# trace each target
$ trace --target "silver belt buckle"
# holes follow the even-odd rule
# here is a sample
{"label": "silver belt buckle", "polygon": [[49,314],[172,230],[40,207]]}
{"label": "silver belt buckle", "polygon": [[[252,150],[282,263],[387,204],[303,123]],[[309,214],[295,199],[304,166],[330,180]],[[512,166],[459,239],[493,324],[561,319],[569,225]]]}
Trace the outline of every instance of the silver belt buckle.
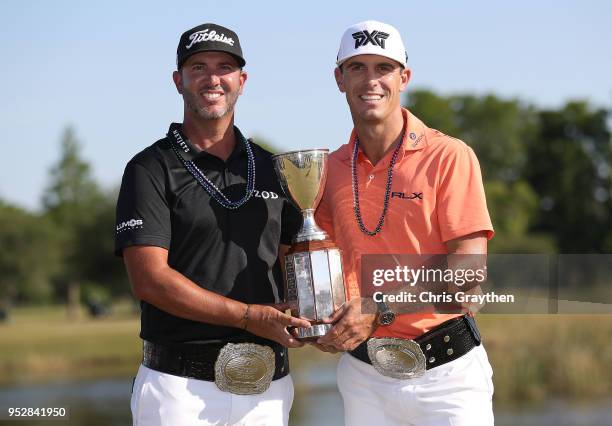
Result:
{"label": "silver belt buckle", "polygon": [[381,374],[385,376],[403,380],[421,376],[426,371],[426,358],[418,343],[413,340],[408,340],[396,338],[370,338],[367,343],[368,355],[374,368]]}
{"label": "silver belt buckle", "polygon": [[272,380],[275,369],[275,355],[273,350],[267,346],[250,343],[240,343],[238,344],[228,343],[220,351],[215,364],[215,383],[220,390],[240,395],[246,395],[259,394],[267,390]]}

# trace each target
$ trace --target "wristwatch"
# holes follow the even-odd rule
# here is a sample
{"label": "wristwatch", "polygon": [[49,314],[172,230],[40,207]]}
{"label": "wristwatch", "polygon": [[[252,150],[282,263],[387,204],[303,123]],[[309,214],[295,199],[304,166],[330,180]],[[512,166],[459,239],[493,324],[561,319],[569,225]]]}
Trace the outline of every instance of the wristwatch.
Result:
{"label": "wristwatch", "polygon": [[396,315],[389,307],[385,302],[379,301],[381,302],[376,302],[378,315],[377,316],[377,321],[380,326],[387,326],[391,324],[395,319]]}

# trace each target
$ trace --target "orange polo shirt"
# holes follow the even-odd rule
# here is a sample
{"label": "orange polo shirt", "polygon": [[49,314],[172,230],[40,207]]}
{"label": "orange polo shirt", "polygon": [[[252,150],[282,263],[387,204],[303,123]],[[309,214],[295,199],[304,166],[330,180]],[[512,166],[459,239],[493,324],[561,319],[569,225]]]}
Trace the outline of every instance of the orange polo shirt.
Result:
{"label": "orange polo shirt", "polygon": [[[404,192],[405,198],[389,197],[389,206],[381,232],[372,237],[361,232],[354,214],[351,175],[351,160],[356,134],[354,129],[348,142],[329,156],[328,173],[325,191],[316,213],[316,221],[330,236],[342,251],[345,280],[349,299],[360,296],[360,263],[362,254],[443,254],[448,252],[445,242],[479,231],[486,231],[489,240],[494,232],[488,212],[479,164],[473,150],[463,142],[430,128],[407,110],[402,109],[406,130],[403,143],[394,166],[391,192]],[[374,167],[360,149],[358,154],[357,169],[361,215],[367,229],[374,230],[382,212],[389,164],[393,153],[391,149]],[[399,315],[390,326],[377,328],[375,337],[399,337],[409,339],[416,337],[459,314],[416,313]]]}

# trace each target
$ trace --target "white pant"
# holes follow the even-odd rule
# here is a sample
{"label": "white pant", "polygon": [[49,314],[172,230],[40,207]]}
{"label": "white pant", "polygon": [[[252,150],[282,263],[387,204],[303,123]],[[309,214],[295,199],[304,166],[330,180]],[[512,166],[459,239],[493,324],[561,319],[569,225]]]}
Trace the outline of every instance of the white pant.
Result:
{"label": "white pant", "polygon": [[405,380],[399,380],[381,375],[370,365],[359,360],[348,354],[344,354],[339,361],[337,372],[339,389],[344,401],[345,424],[351,426],[365,425],[370,426],[404,425],[423,426],[493,426],[492,397],[493,393],[492,372],[484,347],[480,345],[458,359],[427,371],[421,377]]}
{"label": "white pant", "polygon": [[131,409],[134,426],[175,426],[242,425],[287,426],[294,393],[292,378],[289,375],[274,381],[265,392],[255,395],[237,395],[219,390],[214,382],[181,377],[156,371],[141,365],[134,383],[131,401]]}

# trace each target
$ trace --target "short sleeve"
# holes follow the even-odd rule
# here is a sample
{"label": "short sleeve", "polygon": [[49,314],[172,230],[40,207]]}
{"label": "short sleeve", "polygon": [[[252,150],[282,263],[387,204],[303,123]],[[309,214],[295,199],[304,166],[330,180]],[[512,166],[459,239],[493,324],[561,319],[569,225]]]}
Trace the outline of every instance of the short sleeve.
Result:
{"label": "short sleeve", "polygon": [[122,256],[122,250],[128,246],[137,245],[147,245],[156,246],[168,249],[170,245],[171,235],[170,214],[162,178],[161,176],[157,178],[144,166],[135,162],[129,162],[123,176],[116,209],[115,252],[116,256]]}
{"label": "short sleeve", "polygon": [[477,232],[486,231],[488,240],[492,238],[494,233],[488,211],[479,163],[472,149],[461,142],[443,161],[437,196],[437,215],[441,233],[444,242]]}
{"label": "short sleeve", "polygon": [[302,223],[302,216],[298,209],[288,200],[284,198],[284,202],[281,221],[281,244],[290,245],[294,236],[295,236],[301,227]]}

